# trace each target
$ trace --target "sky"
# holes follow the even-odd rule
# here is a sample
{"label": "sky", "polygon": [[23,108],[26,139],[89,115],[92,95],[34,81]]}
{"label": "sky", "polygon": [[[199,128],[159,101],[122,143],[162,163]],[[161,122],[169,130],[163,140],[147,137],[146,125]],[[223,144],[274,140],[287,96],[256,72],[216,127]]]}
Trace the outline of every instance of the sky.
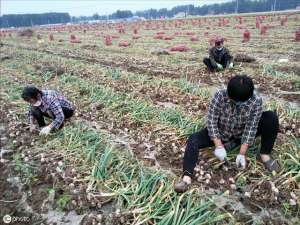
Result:
{"label": "sky", "polygon": [[114,12],[119,9],[124,10],[130,10],[133,12],[152,8],[156,9],[165,8],[169,9],[175,6],[189,4],[193,4],[196,6],[200,6],[206,4],[220,3],[225,2],[231,0],[151,0],[153,1],[147,0],[0,0],[1,4],[0,11],[0,15],[9,14],[39,13],[52,12],[68,12],[72,16],[90,16],[96,13],[103,15],[110,14]]}

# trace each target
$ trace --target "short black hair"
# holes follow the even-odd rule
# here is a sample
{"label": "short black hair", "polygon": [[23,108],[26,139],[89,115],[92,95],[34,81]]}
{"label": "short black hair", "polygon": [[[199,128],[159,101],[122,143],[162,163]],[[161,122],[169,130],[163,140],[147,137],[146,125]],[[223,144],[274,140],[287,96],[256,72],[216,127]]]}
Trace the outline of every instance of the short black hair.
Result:
{"label": "short black hair", "polygon": [[237,75],[232,78],[231,78],[229,82],[228,81],[227,91],[229,98],[235,101],[240,102],[244,102],[251,98],[253,95],[254,89],[254,85],[252,79],[246,75]]}
{"label": "short black hair", "polygon": [[28,85],[30,86],[26,86],[23,90],[22,94],[22,98],[26,101],[28,101],[30,99],[38,99],[38,94],[42,95],[42,92],[36,87],[32,85]]}

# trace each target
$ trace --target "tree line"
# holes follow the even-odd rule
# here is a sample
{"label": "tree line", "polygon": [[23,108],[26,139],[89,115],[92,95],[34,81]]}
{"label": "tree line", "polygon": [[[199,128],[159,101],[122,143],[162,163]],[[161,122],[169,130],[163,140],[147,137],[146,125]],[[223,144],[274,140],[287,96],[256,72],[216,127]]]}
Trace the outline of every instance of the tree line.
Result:
{"label": "tree line", "polygon": [[129,10],[119,10],[109,15],[100,15],[97,13],[91,16],[70,17],[69,13],[55,13],[33,14],[9,15],[3,15],[0,19],[0,27],[14,27],[38,25],[59,23],[76,22],[81,22],[91,20],[123,19],[135,16],[143,17],[147,19],[171,18],[179,13],[183,13],[186,15],[190,15],[194,16],[224,14],[236,13],[259,12],[279,10],[295,9],[298,5],[300,7],[299,0],[234,0],[229,2],[199,6],[187,5],[176,6],[169,10],[167,8],[155,9],[151,9],[140,11],[134,13]]}
{"label": "tree line", "polygon": [[53,24],[62,23],[67,23],[71,21],[71,17],[70,17],[69,13],[44,13],[40,14],[10,14],[4,15],[0,17],[0,27],[2,28],[15,27],[25,27],[37,25]]}
{"label": "tree line", "polygon": [[167,8],[155,9],[151,9],[140,11],[133,13],[127,10],[125,11],[119,10],[114,13],[110,15],[106,15],[100,16],[97,14],[92,15],[94,16],[83,18],[74,18],[74,20],[86,19],[88,20],[93,19],[97,20],[118,19],[129,18],[135,16],[143,17],[147,19],[171,18],[180,13],[185,13],[185,15],[200,16],[208,15],[225,14],[238,13],[261,12],[279,10],[296,9],[297,6],[300,6],[299,0],[233,0],[233,1],[222,3],[205,5],[197,7],[193,5],[182,5],[174,7],[169,10]]}
{"label": "tree line", "polygon": [[138,11],[134,14],[148,19],[152,18],[154,19],[164,17],[173,17],[179,13],[184,13],[187,15],[194,15],[192,16],[201,15],[228,14],[233,13],[263,12],[266,11],[279,10],[294,9],[298,6],[300,6],[299,0],[256,0],[252,1],[248,0],[237,0],[239,1],[234,1],[217,4],[213,4],[196,7],[193,5],[188,5],[176,6],[169,10],[165,8],[159,9],[160,10],[152,9],[142,11]]}

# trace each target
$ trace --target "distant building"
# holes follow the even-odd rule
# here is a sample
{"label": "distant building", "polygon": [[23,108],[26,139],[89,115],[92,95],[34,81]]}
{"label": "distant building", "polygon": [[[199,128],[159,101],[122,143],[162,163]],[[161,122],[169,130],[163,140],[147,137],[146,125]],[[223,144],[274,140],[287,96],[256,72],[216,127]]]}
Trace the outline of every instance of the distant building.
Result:
{"label": "distant building", "polygon": [[174,18],[185,18],[186,17],[186,13],[185,12],[181,12],[179,13],[175,15],[174,14]]}
{"label": "distant building", "polygon": [[134,16],[133,17],[127,18],[126,21],[134,22],[141,21],[145,21],[146,19],[144,17]]}

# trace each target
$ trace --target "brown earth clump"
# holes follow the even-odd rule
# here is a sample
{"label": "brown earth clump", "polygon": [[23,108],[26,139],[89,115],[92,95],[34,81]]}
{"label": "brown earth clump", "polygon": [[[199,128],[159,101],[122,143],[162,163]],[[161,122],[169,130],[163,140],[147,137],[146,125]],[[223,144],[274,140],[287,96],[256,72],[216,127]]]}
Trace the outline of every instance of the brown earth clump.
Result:
{"label": "brown earth clump", "polygon": [[34,35],[34,31],[31,29],[25,29],[23,30],[22,30],[18,32],[18,36],[27,37],[32,37]]}

